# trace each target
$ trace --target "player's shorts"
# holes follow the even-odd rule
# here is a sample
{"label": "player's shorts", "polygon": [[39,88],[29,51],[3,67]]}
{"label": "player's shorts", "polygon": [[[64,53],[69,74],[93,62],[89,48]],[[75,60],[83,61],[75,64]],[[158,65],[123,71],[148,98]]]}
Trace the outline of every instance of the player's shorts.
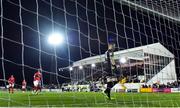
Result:
{"label": "player's shorts", "polygon": [[8,84],[10,85],[8,86],[13,88],[14,86],[14,84]]}
{"label": "player's shorts", "polygon": [[40,85],[40,81],[36,80],[33,82],[33,83],[35,87],[38,87]]}
{"label": "player's shorts", "polygon": [[22,89],[26,89],[26,86],[22,86]]}

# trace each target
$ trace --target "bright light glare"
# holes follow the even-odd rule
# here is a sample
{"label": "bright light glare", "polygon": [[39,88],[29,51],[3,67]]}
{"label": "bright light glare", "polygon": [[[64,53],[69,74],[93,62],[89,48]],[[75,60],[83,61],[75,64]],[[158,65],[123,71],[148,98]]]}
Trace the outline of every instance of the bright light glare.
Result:
{"label": "bright light glare", "polygon": [[127,62],[126,58],[122,57],[124,58],[120,58],[120,63],[126,63]]}
{"label": "bright light glare", "polygon": [[79,69],[83,69],[83,66],[79,66]]}
{"label": "bright light glare", "polygon": [[56,46],[63,43],[64,39],[62,35],[58,33],[55,33],[51,34],[48,38],[48,42],[53,45]]}
{"label": "bright light glare", "polygon": [[73,67],[70,67],[69,70],[72,71],[73,69]]}
{"label": "bright light glare", "polygon": [[91,67],[95,68],[93,67],[97,66],[93,63],[92,65],[91,63]]}

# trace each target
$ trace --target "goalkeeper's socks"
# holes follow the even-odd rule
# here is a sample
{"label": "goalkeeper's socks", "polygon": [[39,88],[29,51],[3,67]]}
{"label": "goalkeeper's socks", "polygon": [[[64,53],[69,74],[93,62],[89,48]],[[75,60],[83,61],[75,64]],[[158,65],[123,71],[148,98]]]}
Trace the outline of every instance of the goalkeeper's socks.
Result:
{"label": "goalkeeper's socks", "polygon": [[103,92],[103,95],[107,98],[109,98],[107,94],[108,93]]}
{"label": "goalkeeper's socks", "polygon": [[105,97],[108,98],[109,98],[107,92],[107,90],[106,90],[102,92]]}
{"label": "goalkeeper's socks", "polygon": [[107,91],[107,93],[106,93],[109,99],[111,98],[110,95],[111,90],[108,88]]}

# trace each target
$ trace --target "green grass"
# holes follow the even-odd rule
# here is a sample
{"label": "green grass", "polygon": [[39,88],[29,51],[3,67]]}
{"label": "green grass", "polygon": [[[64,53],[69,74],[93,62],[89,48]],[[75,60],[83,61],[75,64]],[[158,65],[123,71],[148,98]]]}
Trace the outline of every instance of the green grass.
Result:
{"label": "green grass", "polygon": [[180,106],[180,94],[178,93],[128,93],[113,93],[112,96],[116,99],[114,100],[110,100],[106,99],[102,93],[88,92],[65,92],[61,93],[49,92],[42,92],[42,93],[38,95],[34,95],[29,92],[25,93],[17,92],[14,93],[16,94],[10,94],[6,92],[0,92],[0,106],[3,107],[7,107],[11,106],[14,107],[21,106],[28,107],[32,106],[37,107],[43,106],[42,107],[80,107],[126,107],[176,107]]}

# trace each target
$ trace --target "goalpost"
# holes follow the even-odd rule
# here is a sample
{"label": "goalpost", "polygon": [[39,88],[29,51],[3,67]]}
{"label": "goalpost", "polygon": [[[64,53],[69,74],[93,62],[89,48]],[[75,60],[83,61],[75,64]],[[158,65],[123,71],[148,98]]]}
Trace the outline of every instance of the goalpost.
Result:
{"label": "goalpost", "polygon": [[[112,36],[115,40],[116,47],[115,51],[125,51],[128,53],[121,53],[117,56],[116,63],[121,74],[128,76],[129,80],[131,80],[138,77],[138,80],[145,80],[146,83],[164,67],[173,61],[173,68],[167,68],[160,72],[173,77],[173,81],[172,82],[176,80],[176,72],[178,79],[180,68],[180,32],[180,4],[179,0],[0,0],[0,23],[1,27],[0,31],[1,35],[0,48],[0,80],[0,86],[4,87],[8,85],[7,79],[13,74],[16,80],[15,84],[15,88],[20,89],[24,79],[26,80],[28,88],[31,90],[33,86],[33,75],[39,68],[42,73],[42,88],[47,89],[52,88],[61,89],[65,86],[72,84],[76,85],[83,89],[96,81],[103,80],[104,68],[106,67],[103,65],[104,59],[104,55],[107,50],[108,42],[108,36]],[[151,44],[160,43],[166,50],[159,48],[157,54],[147,53],[141,53],[143,57],[148,56],[153,60],[148,60],[145,58],[138,57],[139,52],[135,53],[131,53],[130,49],[151,45]],[[63,43],[61,45],[53,46],[48,43],[48,38],[51,33],[60,33],[64,39]],[[119,57],[129,57],[128,63],[119,65]],[[100,56],[97,61],[91,61],[85,58],[91,58]],[[31,95],[28,93],[28,100],[29,104],[25,106],[31,106]],[[129,106],[125,99],[122,96],[124,105]],[[76,97],[73,95],[72,97],[75,105]],[[147,104],[150,101],[147,94]],[[137,99],[132,98],[132,104]],[[11,101],[11,96],[9,93],[8,97]],[[84,95],[84,99],[88,99],[88,97]],[[11,104],[9,100],[7,108]],[[88,106],[88,103],[84,103],[84,106]],[[162,77],[165,74],[158,74]],[[59,41],[57,37],[54,41]],[[119,105],[118,100],[115,104]],[[172,56],[167,55],[170,52]],[[92,85],[95,86],[103,86],[101,85]],[[76,87],[72,87],[73,89],[77,89]],[[148,83],[154,83],[153,81]]]}

